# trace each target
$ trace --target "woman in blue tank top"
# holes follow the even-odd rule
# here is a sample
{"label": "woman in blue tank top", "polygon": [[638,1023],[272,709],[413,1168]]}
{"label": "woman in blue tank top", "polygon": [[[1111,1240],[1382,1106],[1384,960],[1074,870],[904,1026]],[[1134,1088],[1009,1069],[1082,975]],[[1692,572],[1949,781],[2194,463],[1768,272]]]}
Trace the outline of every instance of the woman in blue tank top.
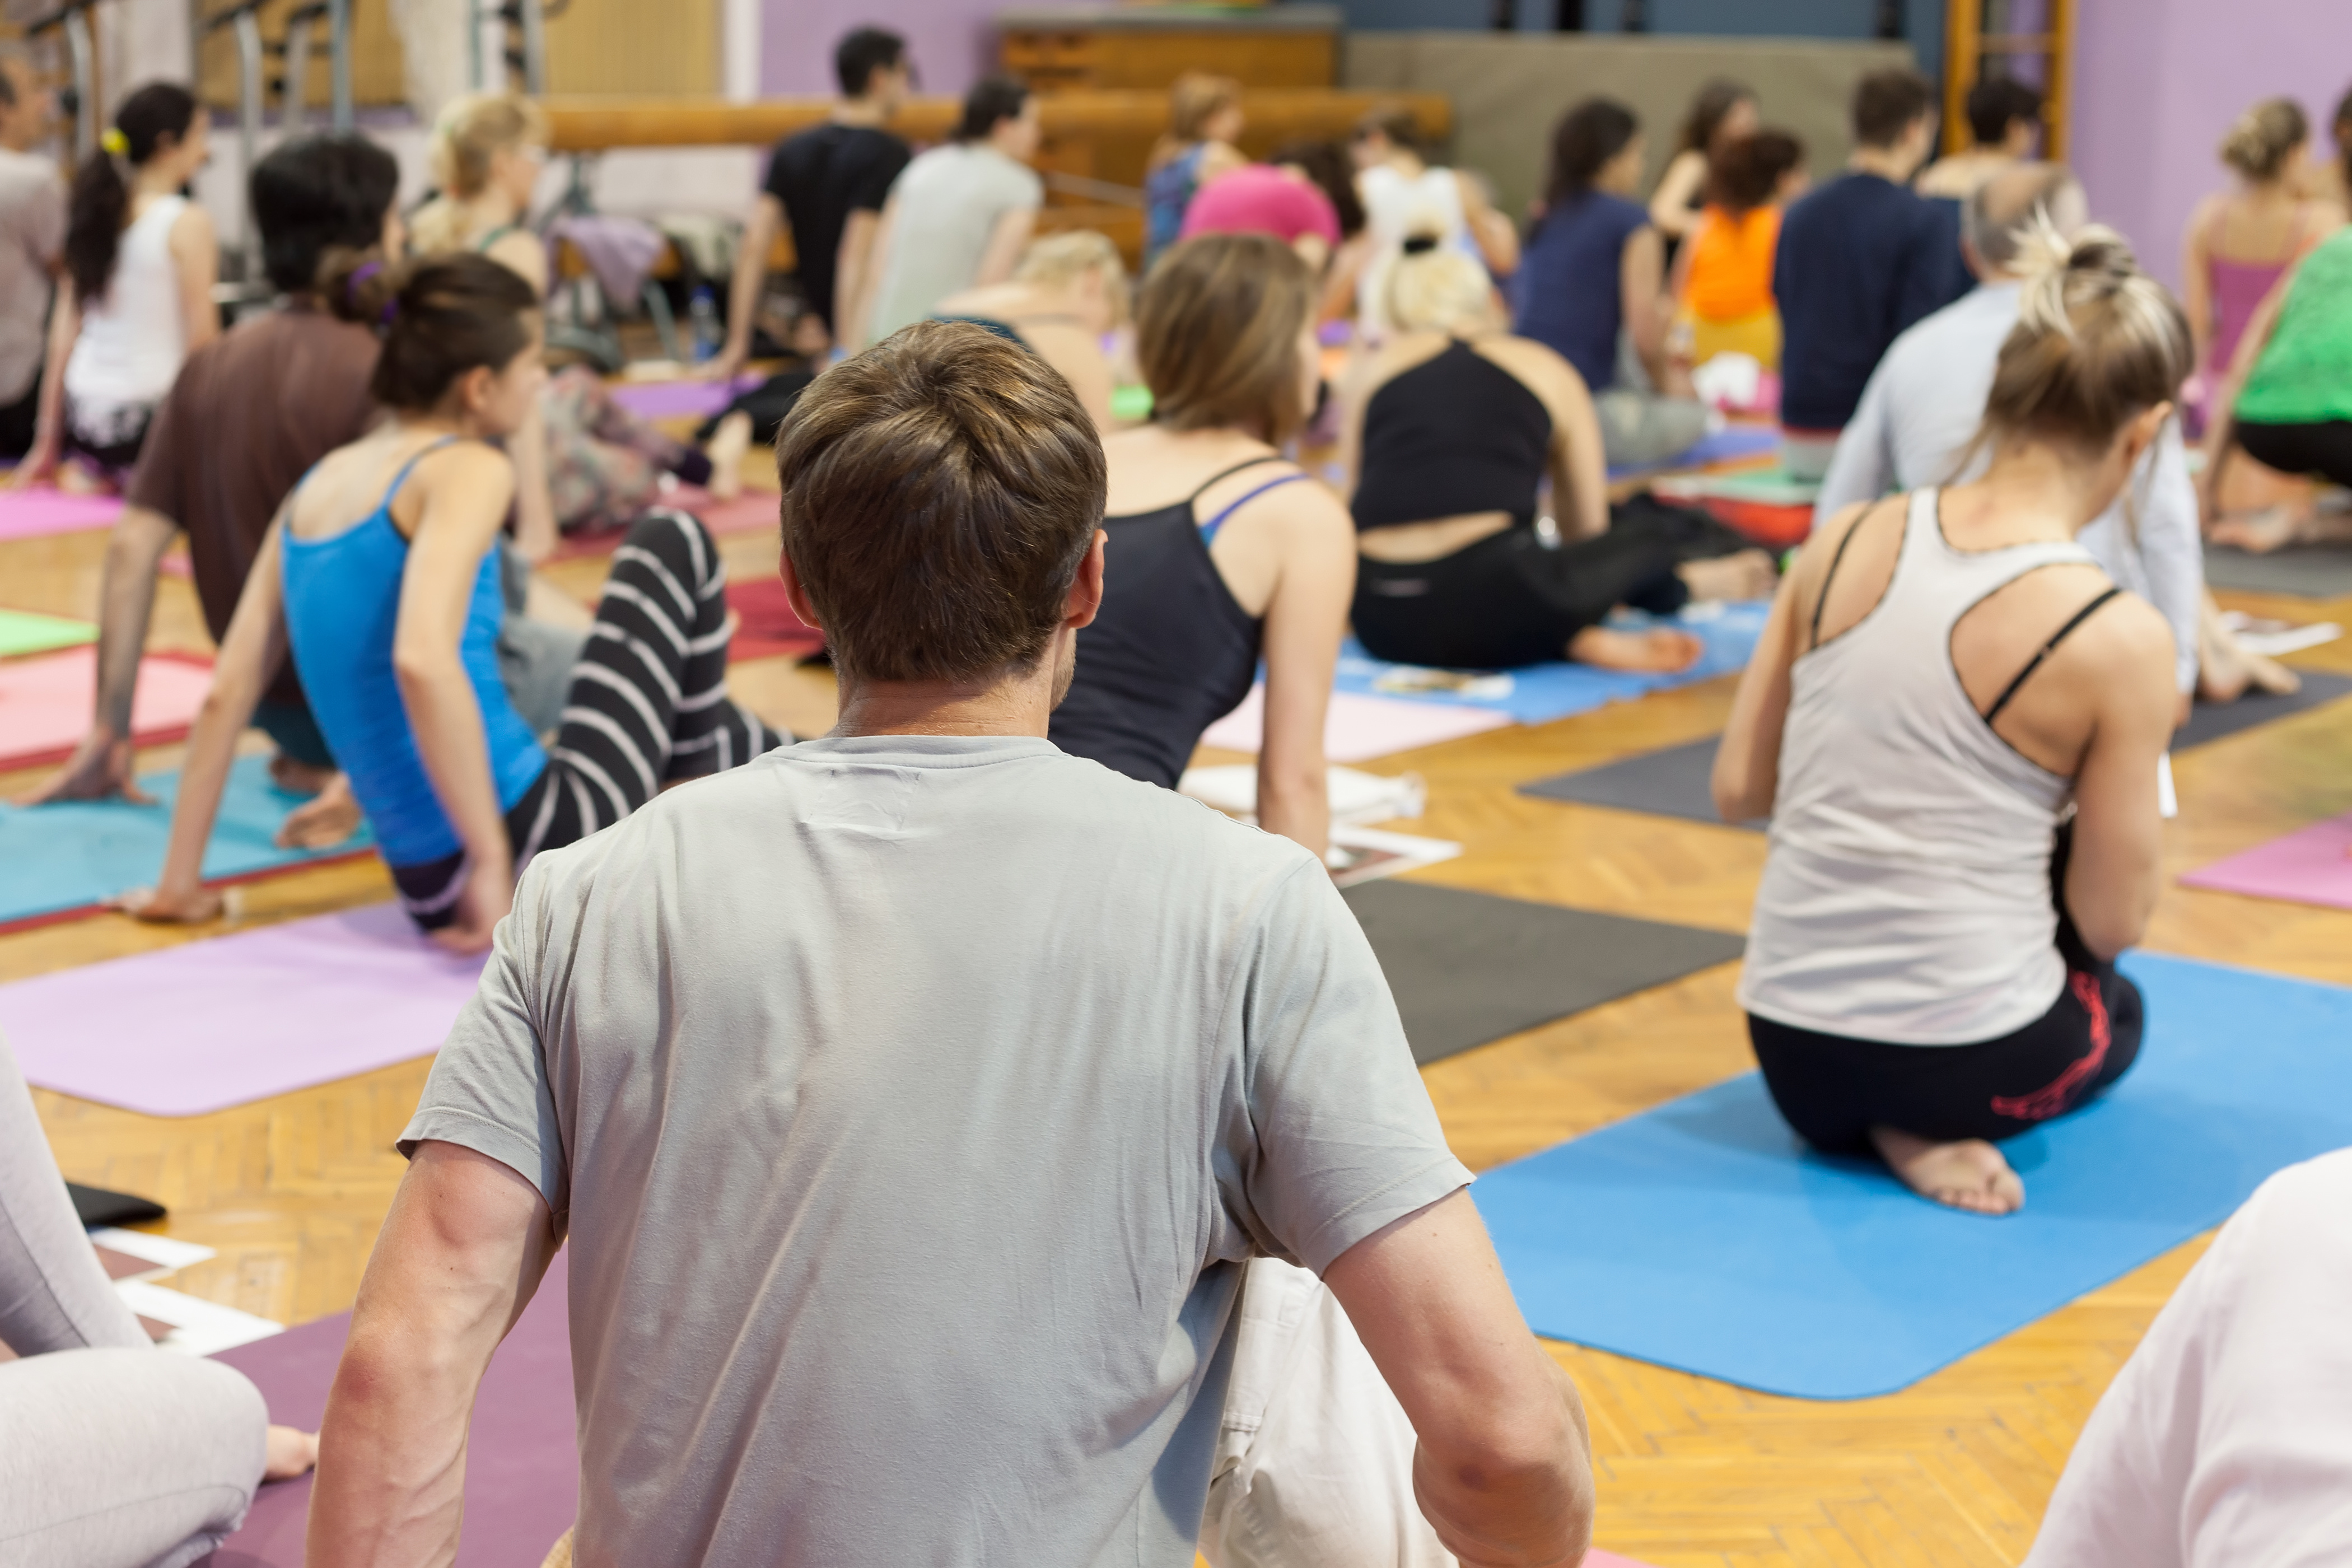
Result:
{"label": "woman in blue tank top", "polygon": [[536,295],[525,280],[486,257],[458,254],[397,269],[348,262],[325,286],[340,314],[378,327],[385,339],[372,390],[392,416],[368,436],[327,456],[293,492],[266,538],[222,647],[211,691],[193,735],[159,886],[124,900],[142,919],[211,919],[220,899],[201,884],[201,861],[239,732],[289,648],[322,732],[346,772],[412,919],[446,946],[468,952],[486,947],[522,867],[536,852],[572,842],[635,810],[664,784],[734,765],[775,744],[777,736],[722,696],[727,648],[723,563],[701,523],[679,512],[648,512],[622,544],[571,685],[554,747],[544,749],[515,710],[500,678],[495,647],[504,611],[496,544],[516,492],[513,466],[494,442],[523,426],[543,384]]}

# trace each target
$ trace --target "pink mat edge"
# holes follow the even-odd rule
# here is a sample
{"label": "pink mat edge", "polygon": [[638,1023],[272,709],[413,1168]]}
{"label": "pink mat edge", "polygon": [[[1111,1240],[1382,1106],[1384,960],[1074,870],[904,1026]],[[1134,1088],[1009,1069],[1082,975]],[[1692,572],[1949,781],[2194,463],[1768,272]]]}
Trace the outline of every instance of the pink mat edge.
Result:
{"label": "pink mat edge", "polygon": [[[2179,884],[2202,889],[2326,908],[2352,908],[2352,861],[2344,852],[2352,847],[2352,811],[2309,825],[2179,876]],[[2324,872],[2340,879],[2340,888],[2320,886]],[[2303,854],[2305,844],[2317,852],[2316,857]]]}

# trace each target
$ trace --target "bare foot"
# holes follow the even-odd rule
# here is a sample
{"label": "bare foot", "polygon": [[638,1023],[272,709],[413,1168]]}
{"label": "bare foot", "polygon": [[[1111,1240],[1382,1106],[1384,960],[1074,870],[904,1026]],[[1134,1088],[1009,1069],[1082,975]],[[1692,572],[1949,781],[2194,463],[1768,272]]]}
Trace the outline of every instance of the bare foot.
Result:
{"label": "bare foot", "polygon": [[333,767],[321,767],[302,763],[280,752],[273,755],[268,764],[268,771],[274,785],[287,793],[315,796],[339,776]]}
{"label": "bare foot", "polygon": [[1629,671],[1676,673],[1696,663],[1704,651],[1703,642],[1692,634],[1666,626],[1631,631],[1589,626],[1570,639],[1567,648],[1569,658],[1599,668]]}
{"label": "bare foot", "polygon": [[318,1458],[318,1439],[316,1435],[288,1426],[273,1425],[268,1428],[265,1465],[263,1479],[273,1481],[299,1478],[314,1468]]}
{"label": "bare foot", "polygon": [[2300,689],[2300,676],[2276,660],[2248,651],[2221,621],[2209,593],[2200,620],[2198,696],[2209,702],[2224,703],[2235,700],[2250,687],[2276,695],[2291,694]]}
{"label": "bare foot", "polygon": [[719,500],[730,500],[740,494],[742,487],[741,465],[751,445],[752,426],[749,415],[740,411],[727,415],[719,424],[705,449],[713,468],[709,489],[711,495]]}
{"label": "bare foot", "polygon": [[315,851],[335,847],[348,841],[359,829],[362,814],[345,776],[337,772],[313,799],[287,815],[275,838],[278,846]]}
{"label": "bare foot", "polygon": [[2022,1207],[2025,1196],[2022,1183],[1996,1147],[1981,1139],[1936,1142],[1887,1127],[1873,1127],[1871,1139],[1892,1169],[1913,1191],[1937,1203],[1969,1212],[1990,1215],[2006,1215]]}
{"label": "bare foot", "polygon": [[2254,553],[2268,553],[2296,541],[2304,520],[2301,510],[2280,503],[2252,512],[2226,514],[2215,520],[2207,532],[2210,542]]}
{"label": "bare foot", "polygon": [[1778,590],[1778,576],[1770,554],[1760,549],[1747,549],[1723,557],[1684,563],[1675,571],[1695,598],[1705,600],[1748,600],[1770,598]]}

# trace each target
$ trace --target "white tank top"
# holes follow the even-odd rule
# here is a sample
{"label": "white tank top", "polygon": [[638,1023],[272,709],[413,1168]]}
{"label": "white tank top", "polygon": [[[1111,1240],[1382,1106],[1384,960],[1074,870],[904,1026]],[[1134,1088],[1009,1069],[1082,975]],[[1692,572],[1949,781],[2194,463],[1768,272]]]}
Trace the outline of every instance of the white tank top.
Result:
{"label": "white tank top", "polygon": [[1454,170],[1433,166],[1410,179],[1391,164],[1380,164],[1360,173],[1358,184],[1372,244],[1359,289],[1359,320],[1368,336],[1375,340],[1394,330],[1387,305],[1387,279],[1405,238],[1416,232],[1436,232],[1441,243],[1484,262],[1468,226]]}
{"label": "white tank top", "polygon": [[81,328],[65,371],[64,384],[75,433],[93,444],[107,445],[129,438],[171,388],[186,353],[186,323],[184,319],[179,276],[168,247],[171,229],[188,202],[175,194],[157,198],[121,235],[113,273],[103,296],[82,303]]}
{"label": "white tank top", "polygon": [[1896,564],[1883,598],[1858,624],[1794,659],[1769,844],[1738,996],[1748,1011],[1789,1026],[1859,1039],[1919,1046],[1967,1045],[2002,1037],[2046,1014],[2065,984],[2049,873],[2055,830],[2072,798],[2073,783],[2032,763],[2000,738],[1970,700],[1950,659],[1952,628],[1972,606],[2022,574],[2051,563],[2096,563],[2079,544],[2050,542],[1962,552],[1942,536],[1936,489],[1912,493]]}

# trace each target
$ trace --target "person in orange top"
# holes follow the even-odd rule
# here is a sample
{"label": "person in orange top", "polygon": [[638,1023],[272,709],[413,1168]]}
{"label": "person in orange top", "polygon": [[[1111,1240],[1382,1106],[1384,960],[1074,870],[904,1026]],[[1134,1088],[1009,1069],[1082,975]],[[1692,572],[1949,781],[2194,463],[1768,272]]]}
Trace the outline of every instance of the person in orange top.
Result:
{"label": "person in orange top", "polygon": [[1692,332],[1692,363],[1702,363],[1722,353],[1748,353],[1769,370],[1778,369],[1781,331],[1773,295],[1773,267],[1783,205],[1801,193],[1806,182],[1803,144],[1786,132],[1766,130],[1724,142],[1711,152],[1707,203],[1691,241],[1677,254],[1673,290]]}

